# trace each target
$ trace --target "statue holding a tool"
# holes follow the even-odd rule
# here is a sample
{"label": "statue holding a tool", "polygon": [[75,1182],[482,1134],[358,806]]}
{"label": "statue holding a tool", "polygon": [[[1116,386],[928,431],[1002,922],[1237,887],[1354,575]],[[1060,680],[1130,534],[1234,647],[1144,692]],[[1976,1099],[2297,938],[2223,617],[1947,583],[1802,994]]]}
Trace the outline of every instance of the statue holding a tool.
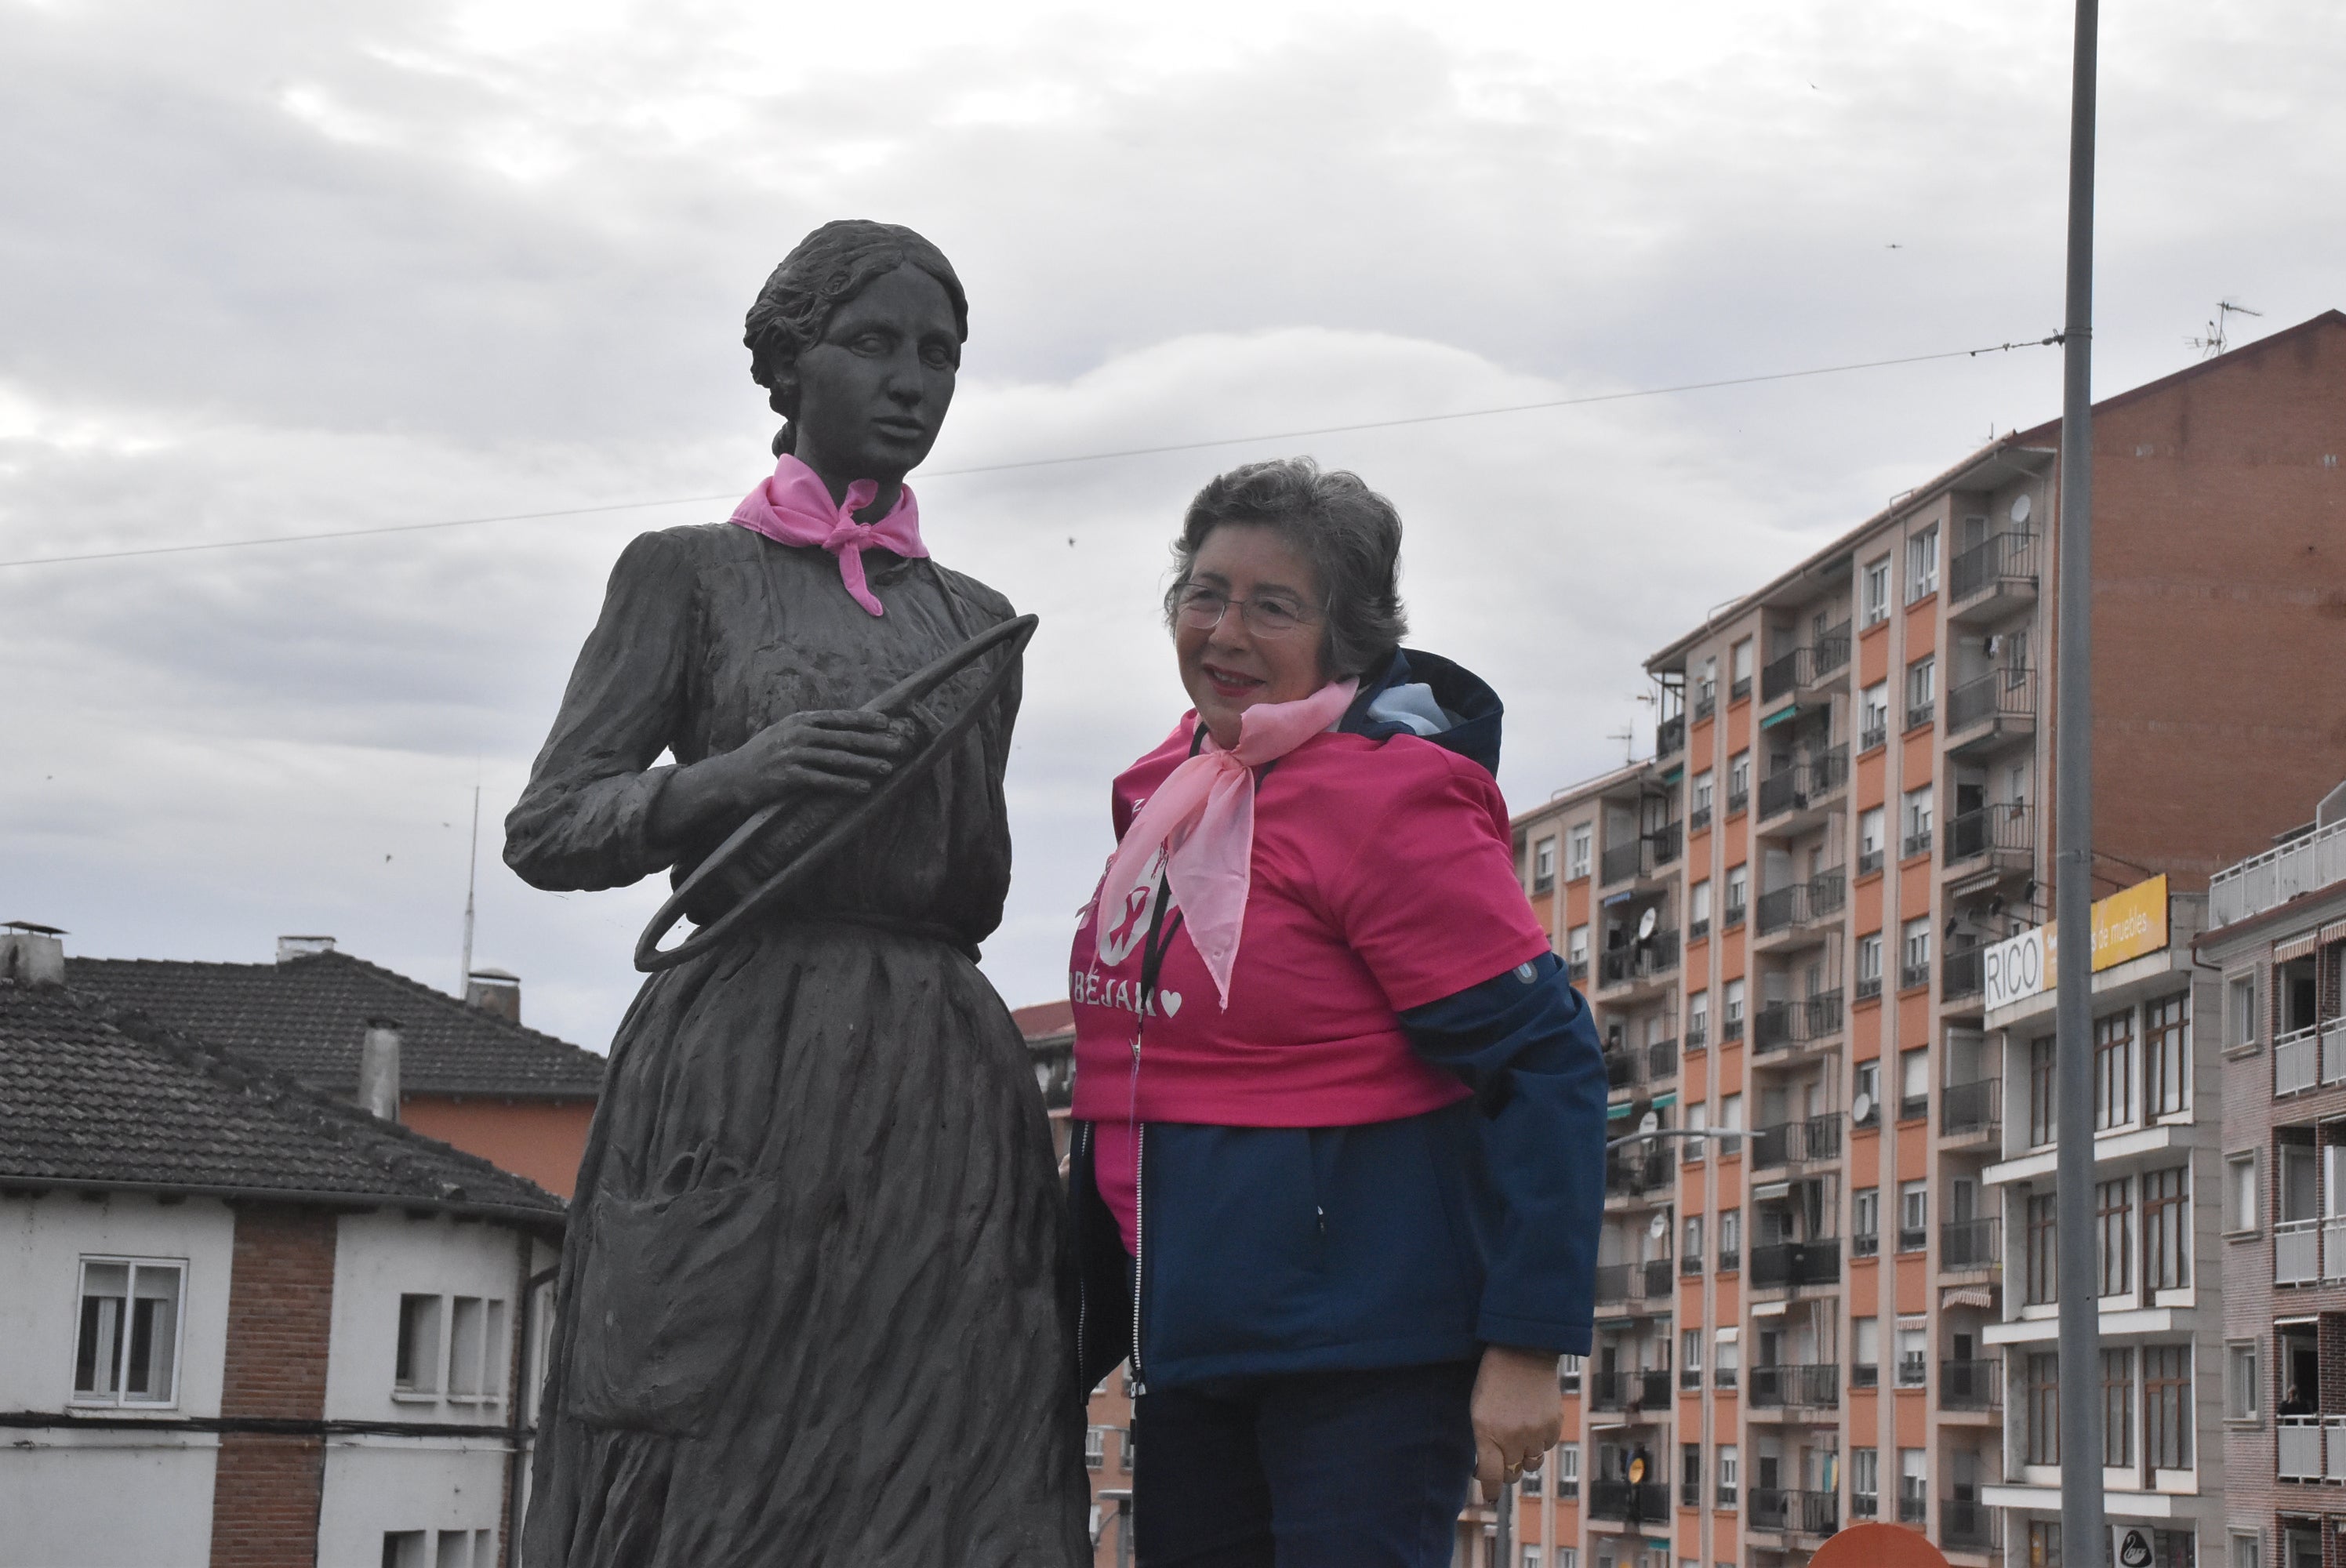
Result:
{"label": "statue holding a tool", "polygon": [[[1072,1386],[1060,1211],[1049,1136],[1017,1029],[972,960],[1000,918],[1011,865],[1003,784],[1028,618],[990,588],[930,560],[906,473],[928,454],[951,400],[967,322],[964,293],[945,257],[909,229],[853,220],[818,229],[773,272],[747,321],[753,373],[784,418],[775,469],[726,523],[644,535],[623,552],[527,788],[507,821],[507,863],[539,888],[605,889],[669,871],[677,891],[636,953],[650,977],[621,1027],[576,1189],[523,1549],[530,1565],[912,1563],[965,1568],[1086,1563],[1080,1400]],[[685,916],[697,929],[662,947]]]}

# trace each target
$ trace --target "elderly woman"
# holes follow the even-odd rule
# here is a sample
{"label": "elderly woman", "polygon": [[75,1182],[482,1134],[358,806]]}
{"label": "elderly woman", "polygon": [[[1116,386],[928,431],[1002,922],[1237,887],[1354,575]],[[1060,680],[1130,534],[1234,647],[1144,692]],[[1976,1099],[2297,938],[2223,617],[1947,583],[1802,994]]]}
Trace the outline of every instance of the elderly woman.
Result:
{"label": "elderly woman", "polygon": [[[1071,1384],[1060,1200],[1048,1130],[1017,1029],[971,960],[1000,919],[1011,861],[1002,781],[1016,700],[1014,687],[920,782],[889,805],[781,909],[727,944],[652,976],[622,1023],[576,1191],[524,1548],[531,1565],[1010,1568],[1087,1563],[1079,1404]],[[907,756],[908,737],[857,706],[1013,613],[1000,594],[928,558],[906,473],[928,454],[951,400],[967,321],[964,291],[945,257],[909,229],[852,221],[817,229],[774,270],[747,320],[753,373],[784,418],[776,467],[726,523],[642,535],[625,550],[526,789],[507,821],[507,862],[542,889],[613,888],[665,870],[680,881],[753,811],[785,801],[784,825],[836,816]]]}
{"label": "elderly woman", "polygon": [[1556,1357],[1589,1349],[1606,1095],[1597,1038],[1515,878],[1506,811],[1494,780],[1502,707],[1487,685],[1445,659],[1400,648],[1399,516],[1355,476],[1296,460],[1244,466],[1209,484],[1188,508],[1167,604],[1179,674],[1194,708],[1113,784],[1117,850],[1075,939],[1072,982],[1077,1033],[1072,1202],[1085,1279],[1081,1351],[1086,1386],[1127,1359],[1136,1393],[1135,1529],[1145,1566],[1274,1564],[1280,1568],[1433,1568],[1445,1563],[1471,1476],[1492,1496],[1555,1444],[1560,1421]]}

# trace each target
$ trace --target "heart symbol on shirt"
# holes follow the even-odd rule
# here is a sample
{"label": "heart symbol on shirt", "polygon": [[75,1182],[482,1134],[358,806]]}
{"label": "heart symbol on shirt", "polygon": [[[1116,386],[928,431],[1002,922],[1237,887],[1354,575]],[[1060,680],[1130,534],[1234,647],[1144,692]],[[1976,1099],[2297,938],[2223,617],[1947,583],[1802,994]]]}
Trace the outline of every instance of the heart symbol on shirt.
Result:
{"label": "heart symbol on shirt", "polygon": [[1159,1005],[1164,1014],[1169,1018],[1178,1013],[1183,999],[1179,993],[1160,990],[1158,996]]}

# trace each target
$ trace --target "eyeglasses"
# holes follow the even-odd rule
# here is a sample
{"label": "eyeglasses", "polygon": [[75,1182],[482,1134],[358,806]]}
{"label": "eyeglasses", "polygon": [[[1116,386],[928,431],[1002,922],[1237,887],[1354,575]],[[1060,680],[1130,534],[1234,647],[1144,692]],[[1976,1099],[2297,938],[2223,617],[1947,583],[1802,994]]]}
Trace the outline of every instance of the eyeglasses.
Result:
{"label": "eyeglasses", "polygon": [[1290,636],[1315,619],[1294,601],[1281,597],[1238,599],[1216,588],[1194,584],[1182,587],[1177,600],[1177,619],[1180,625],[1196,629],[1210,629],[1219,625],[1229,608],[1238,607],[1248,631],[1265,639]]}

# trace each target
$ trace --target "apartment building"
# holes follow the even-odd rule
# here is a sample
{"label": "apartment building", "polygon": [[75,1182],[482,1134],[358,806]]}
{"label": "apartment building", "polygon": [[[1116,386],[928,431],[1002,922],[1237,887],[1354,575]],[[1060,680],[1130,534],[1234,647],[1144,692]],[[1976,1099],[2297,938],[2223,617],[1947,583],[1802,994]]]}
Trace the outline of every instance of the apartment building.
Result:
{"label": "apartment building", "polygon": [[2223,1103],[2220,1247],[2224,1303],[2220,1418],[2226,1477],[2222,1556],[2207,1544],[2208,1568],[2333,1568],[2346,1561],[2346,784],[2325,797],[2310,827],[2290,830],[2276,847],[2218,873],[2208,890],[2209,927],[2197,945],[2208,988],[2218,993]]}
{"label": "apartment building", "polygon": [[[1517,1536],[1546,1568],[1800,1565],[1841,1523],[1878,1517],[1923,1529],[1956,1563],[2052,1563],[2021,1384],[2037,1318],[2024,1280],[2039,1151],[2020,1122],[2039,1024],[2027,1006],[1988,1019],[1990,952],[2050,921],[2059,427],[2052,423],[1985,446],[1667,646],[1646,663],[1661,703],[1652,759],[1560,793],[1515,823],[1525,884],[1600,1013],[1617,1130],[1656,1125],[1741,1135],[1624,1150],[1610,1166],[1596,1349],[1566,1418],[1588,1475],[1581,1506],[1519,1508]],[[2336,616],[2346,598],[2346,316],[2333,311],[2096,405],[2096,893],[2168,877],[2173,929],[2196,930],[2195,895],[2212,873],[2259,847],[2346,770],[2346,674]],[[2177,1563],[2211,1546],[2214,1445],[2188,1421],[2191,1465],[2153,1463],[2142,1421],[2213,1396],[2204,1334],[2219,1311],[2215,1280],[2151,1286],[2135,1270],[2125,1291],[2136,1457],[2109,1465]],[[2149,1047],[2126,1058],[2132,1085],[2109,1176],[2130,1195],[2106,1227],[2138,1249],[2146,1225],[2183,1227],[2179,1260],[2203,1246],[2187,1196],[2212,1174],[2188,1020],[2198,994],[2167,944],[2160,980],[2098,977],[2096,1011],[2137,1033],[2179,1005],[2181,1062],[2161,1060],[2182,1102],[2143,1121]],[[2147,1223],[2141,1183],[2177,1168],[2183,1199],[2157,1188]]]}

